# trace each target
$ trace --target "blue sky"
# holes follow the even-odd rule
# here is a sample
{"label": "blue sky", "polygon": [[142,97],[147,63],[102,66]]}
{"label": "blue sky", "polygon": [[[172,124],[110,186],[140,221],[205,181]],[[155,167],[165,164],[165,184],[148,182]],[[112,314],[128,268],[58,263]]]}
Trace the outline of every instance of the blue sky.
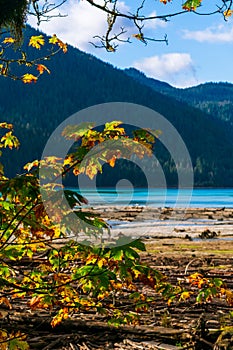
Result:
{"label": "blue sky", "polygon": [[[169,44],[149,42],[147,46],[132,37],[136,30],[129,22],[121,19],[117,26],[124,26],[128,31],[132,44],[120,44],[115,53],[108,53],[103,49],[96,49],[88,42],[93,41],[93,35],[104,33],[106,26],[106,15],[93,7],[84,0],[67,0],[66,4],[59,10],[63,14],[68,14],[63,18],[54,18],[48,22],[42,22],[39,28],[43,31],[51,35],[55,33],[62,40],[72,45],[120,68],[135,67],[142,71],[148,76],[165,81],[177,87],[184,87],[196,85],[208,81],[228,81],[233,83],[233,69],[232,65],[233,53],[233,17],[225,22],[221,15],[205,16],[199,16],[189,13],[174,17],[166,23],[158,20],[145,24],[145,35],[160,39],[167,33]],[[147,0],[145,10],[146,14],[162,14],[181,9],[182,1],[175,1],[166,5],[158,1],[152,0]],[[119,1],[119,5],[123,10],[132,11],[139,2],[136,0]],[[200,9],[200,12],[216,9],[215,4],[222,2],[218,0],[214,1],[211,8],[209,0],[203,0],[203,5]],[[34,18],[29,18],[29,23],[36,27],[36,22]]]}

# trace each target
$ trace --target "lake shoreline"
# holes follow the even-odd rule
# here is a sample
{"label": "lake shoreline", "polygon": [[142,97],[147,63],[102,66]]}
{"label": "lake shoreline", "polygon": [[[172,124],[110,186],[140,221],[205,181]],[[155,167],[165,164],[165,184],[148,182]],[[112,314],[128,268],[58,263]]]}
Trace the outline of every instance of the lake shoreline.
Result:
{"label": "lake shoreline", "polygon": [[122,235],[131,236],[134,238],[143,238],[147,239],[162,238],[171,238],[204,239],[233,239],[233,208],[170,208],[166,207],[162,208],[155,208],[139,206],[97,206],[84,209],[82,211],[90,211],[100,216],[108,222],[111,227],[111,232],[113,236]]}

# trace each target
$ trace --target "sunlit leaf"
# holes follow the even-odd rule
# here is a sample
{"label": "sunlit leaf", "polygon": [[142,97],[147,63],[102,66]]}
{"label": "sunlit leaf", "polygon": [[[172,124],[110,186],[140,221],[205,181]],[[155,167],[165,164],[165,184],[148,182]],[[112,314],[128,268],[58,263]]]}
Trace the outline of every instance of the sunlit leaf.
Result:
{"label": "sunlit leaf", "polygon": [[182,6],[184,10],[191,11],[195,11],[197,8],[198,7],[201,5],[202,0],[188,0],[182,5],[184,6]]}
{"label": "sunlit leaf", "polygon": [[232,16],[233,12],[233,10],[229,9],[225,11],[224,12],[224,17],[227,18]]}
{"label": "sunlit leaf", "polygon": [[35,83],[37,82],[38,78],[32,74],[28,73],[27,73],[22,76],[22,80],[25,84],[34,82]]}
{"label": "sunlit leaf", "polygon": [[10,44],[15,42],[15,39],[11,37],[8,37],[4,39],[3,42],[4,44],[9,43],[10,43]]}
{"label": "sunlit leaf", "polygon": [[43,35],[38,35],[40,36],[33,36],[31,37],[29,42],[29,46],[31,46],[37,49],[40,49],[44,44],[45,43]]}
{"label": "sunlit leaf", "polygon": [[50,70],[44,65],[43,64],[39,64],[37,65],[37,69],[41,75],[42,74],[45,72],[43,71],[45,71],[50,74]]}
{"label": "sunlit leaf", "polygon": [[19,142],[17,138],[17,137],[12,134],[12,131],[10,131],[4,135],[1,139],[1,143],[2,141],[5,148],[8,147],[11,149],[14,147],[17,148],[19,147]]}

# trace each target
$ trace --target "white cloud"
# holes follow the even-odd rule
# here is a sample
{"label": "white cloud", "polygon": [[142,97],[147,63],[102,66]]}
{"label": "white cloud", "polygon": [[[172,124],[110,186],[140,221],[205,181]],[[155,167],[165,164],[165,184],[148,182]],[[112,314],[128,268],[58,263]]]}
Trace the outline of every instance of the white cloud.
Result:
{"label": "white cloud", "polygon": [[167,82],[178,87],[184,87],[189,86],[196,85],[198,82],[195,76],[194,64],[191,57],[189,53],[170,53],[168,54],[164,54],[160,56],[155,56],[144,58],[141,60],[135,61],[133,64],[134,67],[142,71],[147,75],[153,78],[166,81]]}
{"label": "white cloud", "polygon": [[[165,27],[167,26],[167,22],[164,20],[157,19],[153,19],[151,20],[145,21],[144,24],[144,28],[147,29],[156,29],[160,27],[164,28]],[[154,11],[152,12],[147,16],[150,17],[154,17],[158,14]]]}
{"label": "white cloud", "polygon": [[[92,38],[97,35],[101,37],[106,34],[107,28],[107,14],[91,5],[86,1],[68,0],[62,7],[60,10],[65,17],[53,17],[50,21],[41,23],[39,29],[49,35],[53,35],[54,33],[62,40],[82,50],[89,51],[93,51],[93,47],[90,42],[98,43],[98,39]],[[120,38],[125,40],[134,33],[133,28],[134,27],[132,22],[124,18],[119,18],[116,22],[112,34],[114,35],[120,33],[122,26],[127,32]],[[122,1],[118,1],[118,11],[130,12],[130,8]],[[32,26],[37,28],[36,18],[31,16],[27,22]],[[117,44],[121,44],[118,41]]]}
{"label": "white cloud", "polygon": [[206,28],[205,30],[199,31],[194,31],[184,30],[183,33],[183,38],[186,39],[190,39],[195,40],[199,42],[208,42],[212,43],[221,42],[225,43],[230,42],[228,43],[233,42],[233,26],[228,27],[221,25],[219,26]]}
{"label": "white cloud", "polygon": [[[105,31],[107,26],[106,21],[106,14],[90,5],[87,1],[81,1],[69,0],[62,8],[60,11],[67,16],[63,17],[53,17],[50,21],[41,23],[39,29],[50,35],[56,34],[60,39],[72,45],[84,50],[90,47],[89,41],[93,41],[93,36],[98,35],[103,35]],[[27,22],[34,27],[36,27],[36,19],[31,16]]]}

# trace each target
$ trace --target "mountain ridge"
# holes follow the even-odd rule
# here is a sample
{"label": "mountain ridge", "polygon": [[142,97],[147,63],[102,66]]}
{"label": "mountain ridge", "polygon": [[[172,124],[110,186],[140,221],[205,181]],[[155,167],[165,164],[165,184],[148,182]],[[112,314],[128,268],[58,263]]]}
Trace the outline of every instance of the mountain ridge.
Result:
{"label": "mountain ridge", "polygon": [[[27,85],[4,78],[0,78],[0,108],[1,120],[15,123],[15,130],[21,141],[21,149],[7,154],[4,159],[8,174],[21,173],[23,164],[36,158],[40,158],[43,148],[51,132],[65,119],[70,115],[80,110],[100,103],[113,102],[128,102],[143,105],[157,111],[170,121],[178,131],[186,144],[191,156],[194,169],[196,186],[233,186],[233,159],[232,150],[233,144],[230,131],[225,122],[181,101],[177,100],[176,96],[169,96],[154,89],[130,77],[123,71],[114,67],[108,63],[102,61],[91,55],[69,46],[66,55],[59,54],[46,64],[51,71],[51,75],[43,75],[35,85]],[[166,175],[169,187],[177,184],[176,172],[170,156],[161,145],[157,143],[155,151]],[[38,33],[33,29],[28,27],[25,34],[27,38]],[[46,46],[40,50],[42,55],[47,50]],[[33,54],[33,48],[26,48]],[[141,180],[139,175],[137,181]],[[109,174],[112,169],[108,169]]]}
{"label": "mountain ridge", "polygon": [[229,122],[233,128],[233,84],[228,82],[208,82],[199,84],[195,86],[184,88],[177,88],[165,82],[155,79],[148,77],[142,72],[134,68],[128,68],[123,71],[127,74],[146,86],[150,87],[154,90],[161,93],[165,94],[176,99],[176,100],[184,102],[191,106],[195,107],[201,110],[210,115],[215,115],[220,119]]}

